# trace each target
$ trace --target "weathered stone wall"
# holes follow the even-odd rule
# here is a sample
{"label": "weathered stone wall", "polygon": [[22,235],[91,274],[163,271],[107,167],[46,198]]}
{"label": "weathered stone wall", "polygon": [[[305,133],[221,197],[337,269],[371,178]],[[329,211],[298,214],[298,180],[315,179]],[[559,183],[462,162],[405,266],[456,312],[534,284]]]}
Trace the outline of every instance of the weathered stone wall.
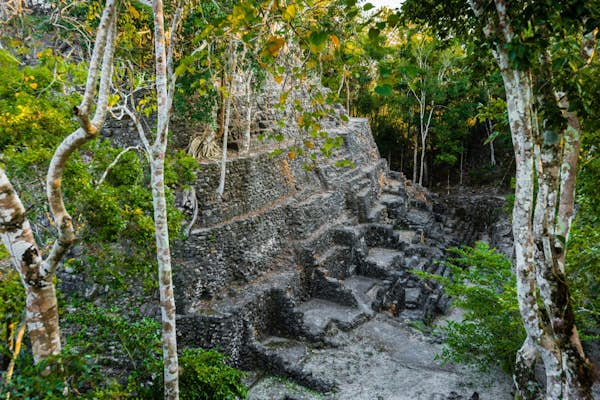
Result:
{"label": "weathered stone wall", "polygon": [[216,193],[220,170],[218,163],[203,164],[195,186],[199,207],[199,216],[187,239],[175,246],[176,268],[177,305],[180,313],[187,314],[200,309],[203,302],[223,297],[229,285],[242,285],[293,262],[294,245],[322,227],[330,225],[353,207],[350,193],[357,189],[356,182],[365,179],[370,188],[382,185],[386,165],[381,162],[366,120],[356,119],[330,133],[344,137],[344,145],[335,155],[335,159],[346,158],[357,163],[354,169],[333,167],[333,160],[324,160],[318,171],[308,171],[302,168],[302,159],[289,160],[284,156],[273,158],[267,153],[251,155],[228,161],[225,190],[222,199]]}
{"label": "weathered stone wall", "polygon": [[[317,390],[328,391],[336,384],[313,375],[301,365],[297,358],[310,343],[325,347],[335,342],[335,332],[351,330],[382,313],[405,320],[429,321],[446,309],[449,300],[437,283],[419,278],[414,270],[447,275],[446,267],[435,261],[444,258],[444,248],[487,235],[497,236],[491,227],[495,214],[487,216],[491,205],[481,201],[477,205],[444,203],[399,174],[389,170],[379,155],[366,119],[352,119],[347,125],[329,125],[328,134],[343,136],[343,147],[329,160],[322,160],[312,172],[301,168],[302,160],[270,157],[265,152],[227,161],[227,181],[223,198],[216,195],[220,169],[216,164],[204,164],[194,188],[200,211],[188,238],[174,246],[174,259],[179,343],[184,346],[216,347],[230,355],[235,365],[266,370],[293,378]],[[335,161],[344,158],[354,161],[355,168],[334,168]]]}

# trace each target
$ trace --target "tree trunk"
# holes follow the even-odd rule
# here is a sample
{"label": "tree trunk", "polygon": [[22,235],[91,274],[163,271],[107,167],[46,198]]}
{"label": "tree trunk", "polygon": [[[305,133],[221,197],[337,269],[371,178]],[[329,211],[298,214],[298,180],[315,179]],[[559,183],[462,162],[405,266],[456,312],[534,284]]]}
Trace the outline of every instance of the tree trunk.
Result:
{"label": "tree trunk", "polygon": [[[495,152],[493,139],[489,141],[490,155],[490,165],[494,167],[496,165]],[[493,132],[492,131],[493,128],[492,123],[489,119],[486,119],[485,127],[487,132],[488,140],[490,138]]]}
{"label": "tree trunk", "polygon": [[227,95],[225,99],[225,114],[223,124],[223,143],[221,163],[220,181],[217,190],[218,196],[223,197],[225,181],[226,174],[227,148],[228,136],[231,113],[231,105],[233,94],[233,76],[236,70],[237,56],[234,43],[230,44],[230,50],[231,58],[229,64],[229,71],[227,79]]}
{"label": "tree trunk", "polygon": [[[520,312],[527,334],[530,343],[538,343],[542,340],[543,334],[540,323],[536,286],[536,279],[532,216],[534,193],[534,152],[532,136],[531,95],[530,84],[527,74],[509,69],[508,56],[503,49],[499,49],[499,60],[505,86],[509,121],[515,153],[516,167],[516,178],[515,201],[513,211],[513,229],[515,252],[515,265],[517,280],[517,293]],[[519,388],[523,396],[528,388]],[[522,377],[516,377],[515,382],[521,381]]]}
{"label": "tree trunk", "polygon": [[[563,264],[559,261],[564,259],[564,236],[557,236],[560,225],[565,226],[563,233],[568,234],[569,227],[561,216],[556,216],[560,192],[573,192],[567,188],[560,190],[561,160],[564,154],[573,161],[570,151],[564,152],[560,147],[560,140],[549,140],[535,128],[536,116],[532,115],[533,99],[528,72],[513,69],[506,50],[498,46],[496,53],[505,85],[509,119],[515,152],[517,171],[517,182],[513,215],[513,227],[515,243],[517,286],[520,311],[528,337],[528,359],[532,358],[531,342],[543,361],[546,374],[546,397],[550,399],[572,398],[591,399],[591,366],[584,354],[578,337]],[[531,370],[521,359],[517,373],[525,375],[514,377],[522,396],[532,399],[530,389]],[[573,167],[568,173],[563,172],[563,178],[574,181],[576,171]],[[566,135],[572,134],[572,142],[578,142],[576,129],[571,125]],[[537,192],[534,196],[534,173],[537,169]],[[571,197],[565,204],[573,202]],[[547,97],[543,101],[553,101]],[[538,309],[541,303],[544,310]]]}
{"label": "tree trunk", "polygon": [[244,152],[249,154],[250,150],[251,136],[252,114],[252,85],[253,72],[254,71],[250,70],[248,76],[248,80],[246,89],[247,101],[246,129],[244,143]]}
{"label": "tree trunk", "polygon": [[157,152],[153,156],[151,167],[151,181],[154,211],[155,236],[156,242],[160,299],[162,322],[162,332],[164,367],[165,399],[177,399],[179,395],[178,382],[178,366],[176,332],[176,314],[172,280],[172,273],[169,238],[165,195],[164,188],[164,153]]}
{"label": "tree trunk", "polygon": [[426,137],[422,132],[421,137],[421,147],[420,162],[419,181],[419,185],[423,185],[423,181],[425,164],[425,157],[426,141]]}
{"label": "tree trunk", "polygon": [[417,183],[417,179],[418,159],[418,133],[419,132],[415,131],[414,139],[413,156],[413,177],[412,181],[416,184]]}
{"label": "tree trunk", "polygon": [[[164,371],[164,398],[170,400],[177,400],[179,396],[179,384],[178,377],[179,373],[176,334],[176,314],[172,280],[172,271],[165,195],[164,164],[167,145],[170,114],[172,104],[175,78],[172,68],[173,36],[169,45],[168,58],[165,40],[163,5],[162,0],[153,0],[155,48],[156,88],[158,108],[157,113],[157,133],[155,141],[151,149],[151,178],[154,212],[155,235],[157,251],[158,273],[162,323],[162,332]],[[178,15],[181,11],[181,2],[175,14],[171,31],[172,36],[177,26]]]}
{"label": "tree trunk", "polygon": [[53,280],[53,274],[47,274],[44,265],[40,252],[34,239],[30,224],[26,216],[26,212],[20,199],[2,168],[0,168],[0,220],[0,234],[5,248],[9,251],[12,263],[21,277],[26,293],[26,305],[27,325],[32,345],[32,353],[36,363],[50,356],[60,353],[61,347],[57,302]]}
{"label": "tree trunk", "polygon": [[[50,210],[59,234],[46,259],[43,260],[34,238],[21,201],[4,172],[0,167],[0,235],[10,255],[14,266],[21,277],[26,292],[26,320],[32,346],[32,354],[36,363],[50,356],[60,353],[61,347],[57,301],[53,279],[59,263],[76,239],[71,217],[64,206],[62,191],[62,180],[65,167],[72,153],[98,134],[106,118],[116,35],[116,0],[107,0],[101,17],[91,58],[83,98],[79,106],[73,109],[81,127],[64,139],[54,153],[46,176],[46,189]],[[90,118],[94,94],[98,91],[93,118]]]}

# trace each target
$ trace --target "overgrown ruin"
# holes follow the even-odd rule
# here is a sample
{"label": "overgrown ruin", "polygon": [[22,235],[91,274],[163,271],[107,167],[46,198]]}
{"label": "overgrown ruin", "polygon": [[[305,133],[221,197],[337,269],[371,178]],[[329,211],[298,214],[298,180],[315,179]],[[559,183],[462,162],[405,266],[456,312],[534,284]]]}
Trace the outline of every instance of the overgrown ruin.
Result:
{"label": "overgrown ruin", "polygon": [[[262,370],[291,378],[313,389],[326,393],[340,387],[338,381],[319,375],[303,364],[309,347],[325,348],[338,346],[339,333],[367,327],[370,321],[386,318],[400,322],[430,321],[447,310],[449,300],[436,283],[418,278],[412,270],[446,274],[445,267],[435,261],[444,258],[444,248],[486,236],[497,241],[510,236],[510,231],[496,231],[493,218],[478,225],[469,219],[474,215],[434,200],[435,196],[406,180],[402,174],[389,170],[385,160],[380,158],[366,119],[356,118],[332,128],[329,133],[343,137],[343,145],[332,159],[323,160],[317,172],[304,169],[299,161],[284,156],[272,157],[265,151],[227,161],[228,176],[223,199],[217,197],[219,166],[215,163],[204,164],[195,186],[199,215],[187,238],[176,246],[175,278],[178,319],[178,340],[180,344],[220,349],[231,356],[234,363],[246,369]],[[355,168],[336,168],[333,163],[342,158],[354,161]],[[489,203],[480,208],[485,212],[498,213],[499,203],[492,209]]]}

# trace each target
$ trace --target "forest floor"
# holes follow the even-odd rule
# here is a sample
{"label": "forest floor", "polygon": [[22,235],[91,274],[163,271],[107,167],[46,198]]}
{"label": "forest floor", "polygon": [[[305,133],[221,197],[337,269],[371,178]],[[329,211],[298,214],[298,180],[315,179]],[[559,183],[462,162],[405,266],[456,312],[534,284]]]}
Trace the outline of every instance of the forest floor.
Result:
{"label": "forest floor", "polygon": [[[316,376],[338,382],[338,390],[333,393],[323,394],[312,391],[283,378],[255,375],[251,380],[250,400],[256,400],[391,400],[444,400],[475,399],[508,400],[514,398],[511,394],[512,378],[498,369],[486,375],[462,365],[443,364],[435,358],[442,350],[440,337],[421,331],[406,321],[381,313],[371,320],[349,332],[337,331],[330,339],[333,347],[308,349],[298,360],[306,371],[312,372]],[[435,322],[441,325],[445,320],[459,316],[456,312]]]}

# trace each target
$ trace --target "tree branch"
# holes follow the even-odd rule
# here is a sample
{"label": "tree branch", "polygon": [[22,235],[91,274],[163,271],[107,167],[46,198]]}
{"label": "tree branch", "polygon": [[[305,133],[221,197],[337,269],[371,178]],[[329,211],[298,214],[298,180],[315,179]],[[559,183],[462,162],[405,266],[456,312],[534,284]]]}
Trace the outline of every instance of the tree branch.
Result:
{"label": "tree branch", "polygon": [[83,98],[76,114],[87,116],[91,107],[92,99],[96,87],[99,70],[99,65],[100,59],[105,51],[105,47],[110,25],[113,19],[113,14],[115,14],[116,0],[107,0],[105,6],[97,32],[95,43],[89,65],[87,79]]}
{"label": "tree branch", "polygon": [[95,77],[92,83],[88,77],[85,94],[80,107],[75,109],[81,127],[64,139],[54,153],[48,171],[46,182],[47,195],[51,212],[58,230],[58,237],[42,267],[42,275],[53,276],[58,264],[75,239],[74,231],[71,217],[66,210],[62,194],[62,179],[65,166],[71,154],[96,135],[101,126],[91,122],[88,115],[89,107],[97,82],[98,70],[98,59],[103,51],[103,72],[101,77],[96,110],[94,121],[100,123],[104,121],[107,110],[108,93],[112,76],[112,65],[108,66],[104,63],[112,62],[114,47],[114,37],[116,33],[116,21],[115,0],[107,0],[98,33],[98,41],[94,49],[90,69],[90,76]]}
{"label": "tree branch", "polygon": [[102,175],[100,179],[95,185],[96,189],[97,188],[102,185],[108,174],[118,163],[121,158],[128,152],[132,150],[141,150],[140,146],[129,146],[121,151],[115,158],[107,167]]}

